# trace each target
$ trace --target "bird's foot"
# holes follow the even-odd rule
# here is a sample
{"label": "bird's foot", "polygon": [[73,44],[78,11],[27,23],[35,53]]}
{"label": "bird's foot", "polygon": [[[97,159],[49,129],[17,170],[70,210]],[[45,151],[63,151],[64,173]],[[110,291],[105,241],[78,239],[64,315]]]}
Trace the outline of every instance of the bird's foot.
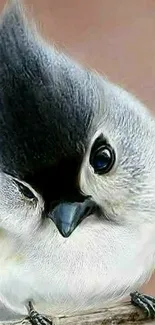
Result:
{"label": "bird's foot", "polygon": [[155,318],[155,298],[147,295],[142,294],[136,291],[130,294],[131,299],[131,303],[135,306],[139,307],[140,308],[146,313],[149,318]]}
{"label": "bird's foot", "polygon": [[52,321],[46,317],[38,313],[34,308],[32,302],[29,302],[27,307],[28,311],[28,318],[32,325],[52,325]]}

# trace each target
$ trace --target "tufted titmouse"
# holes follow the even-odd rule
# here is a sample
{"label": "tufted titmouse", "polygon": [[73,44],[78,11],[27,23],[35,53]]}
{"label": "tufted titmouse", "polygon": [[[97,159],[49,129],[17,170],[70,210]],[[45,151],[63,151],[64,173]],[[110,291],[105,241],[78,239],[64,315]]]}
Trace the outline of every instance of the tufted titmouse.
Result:
{"label": "tufted titmouse", "polygon": [[[19,2],[11,1],[2,14],[0,25],[0,299],[6,307],[22,315],[29,313],[32,322],[49,322],[36,313],[67,314],[80,310],[103,307],[111,302],[120,300],[132,292],[131,299],[134,304],[145,307],[150,315],[155,315],[154,299],[135,292],[152,274],[155,264],[155,202],[154,198],[155,186],[155,121],[143,105],[133,96],[96,73],[84,68],[66,55],[44,41],[33,25],[27,19]],[[37,312],[32,309],[34,304]]]}

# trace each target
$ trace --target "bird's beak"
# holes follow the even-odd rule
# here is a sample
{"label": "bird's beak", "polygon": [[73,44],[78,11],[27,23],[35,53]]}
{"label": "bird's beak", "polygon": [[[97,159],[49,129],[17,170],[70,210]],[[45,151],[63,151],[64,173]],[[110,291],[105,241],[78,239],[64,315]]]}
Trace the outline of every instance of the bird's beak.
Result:
{"label": "bird's beak", "polygon": [[82,203],[77,202],[73,203],[68,202],[64,203],[61,203],[55,207],[53,211],[51,211],[48,215],[49,218],[53,220],[59,231],[62,235],[64,237],[69,237],[71,234],[80,223],[80,222],[88,216],[95,210],[96,206],[96,205],[91,199],[87,199]]}

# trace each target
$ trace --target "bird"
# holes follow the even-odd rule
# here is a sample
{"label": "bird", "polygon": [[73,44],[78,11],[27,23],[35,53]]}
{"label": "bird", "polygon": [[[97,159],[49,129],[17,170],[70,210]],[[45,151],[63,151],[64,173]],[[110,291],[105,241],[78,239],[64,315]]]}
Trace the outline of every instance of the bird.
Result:
{"label": "bird", "polygon": [[48,324],[50,320],[41,315],[66,315],[83,310],[97,309],[131,296],[131,302],[138,307],[145,309],[152,318],[155,314],[155,299],[138,292],[142,284],[150,279],[155,267],[155,202],[154,198],[155,186],[155,122],[152,114],[139,99],[97,72],[85,66],[57,47],[44,39],[35,22],[28,18],[26,9],[20,0],[12,0],[4,9],[0,18],[0,253],[0,301],[10,310],[20,315],[29,316],[32,324]]}

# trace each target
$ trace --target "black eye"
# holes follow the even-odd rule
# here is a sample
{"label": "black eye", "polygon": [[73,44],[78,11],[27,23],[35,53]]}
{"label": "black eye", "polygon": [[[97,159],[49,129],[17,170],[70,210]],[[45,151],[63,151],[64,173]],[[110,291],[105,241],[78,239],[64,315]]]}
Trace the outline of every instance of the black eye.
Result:
{"label": "black eye", "polygon": [[115,161],[115,155],[114,151],[110,145],[108,144],[104,144],[99,147],[91,152],[90,161],[91,166],[94,168],[94,172],[98,174],[104,174],[109,172],[113,166]]}
{"label": "black eye", "polygon": [[26,198],[31,199],[36,199],[36,198],[30,189],[21,183],[17,181],[15,181],[18,186],[18,187],[20,191]]}

